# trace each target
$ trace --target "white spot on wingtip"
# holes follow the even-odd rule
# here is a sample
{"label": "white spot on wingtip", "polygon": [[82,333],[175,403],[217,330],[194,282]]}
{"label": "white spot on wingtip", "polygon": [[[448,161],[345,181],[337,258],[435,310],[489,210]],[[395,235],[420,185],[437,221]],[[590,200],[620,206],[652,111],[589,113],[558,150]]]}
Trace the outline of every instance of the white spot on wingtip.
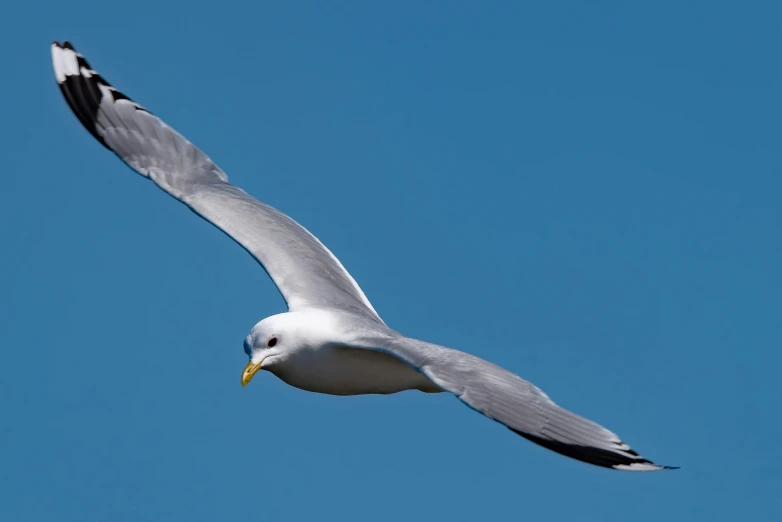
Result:
{"label": "white spot on wingtip", "polygon": [[52,62],[56,79],[58,84],[62,84],[66,77],[59,66],[59,57],[62,50],[57,43],[53,43],[51,48]]}
{"label": "white spot on wingtip", "polygon": [[617,465],[613,466],[616,470],[639,471],[654,471],[663,469],[664,467],[650,463],[642,463],[633,463],[628,465],[624,464]]}
{"label": "white spot on wingtip", "polygon": [[79,75],[79,69],[76,54],[73,50],[67,49],[60,47],[56,44],[52,44],[52,59],[55,75],[58,83],[62,84],[68,75]]}
{"label": "white spot on wingtip", "polygon": [[111,87],[106,85],[102,83],[98,83],[97,85],[101,92],[102,96],[102,98],[107,98],[107,99],[112,101],[113,97],[111,93]]}

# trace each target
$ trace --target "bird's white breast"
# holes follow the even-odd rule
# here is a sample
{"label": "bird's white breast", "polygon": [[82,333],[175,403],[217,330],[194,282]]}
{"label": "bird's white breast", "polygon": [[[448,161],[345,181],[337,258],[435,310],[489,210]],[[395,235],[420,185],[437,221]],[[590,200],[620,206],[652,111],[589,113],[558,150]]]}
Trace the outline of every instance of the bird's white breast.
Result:
{"label": "bird's white breast", "polygon": [[286,360],[284,364],[269,368],[272,372],[289,385],[308,391],[334,395],[389,394],[411,389],[416,389],[426,392],[441,392],[442,390],[425,376],[394,356],[369,350],[345,347],[325,347],[317,350],[302,350]]}

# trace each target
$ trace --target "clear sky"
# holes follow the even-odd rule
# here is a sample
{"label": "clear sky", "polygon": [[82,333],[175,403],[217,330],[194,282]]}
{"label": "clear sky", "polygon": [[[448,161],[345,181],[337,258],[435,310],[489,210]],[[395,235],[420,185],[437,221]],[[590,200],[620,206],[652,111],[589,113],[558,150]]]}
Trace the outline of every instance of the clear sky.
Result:
{"label": "clear sky", "polygon": [[[504,2],[267,2],[146,0],[109,2],[11,2],[4,9],[0,40],[4,54],[0,134],[5,177],[0,197],[3,245],[0,260],[0,416],[0,519],[9,521],[420,520],[716,521],[781,520],[780,435],[782,155],[779,2],[655,2],[639,9],[626,2]],[[389,325],[403,333],[476,354],[511,369],[543,388],[555,401],[614,430],[647,457],[682,470],[649,474],[620,473],[582,464],[539,448],[464,407],[454,397],[419,393],[345,398],[304,393],[262,373],[242,389],[243,339],[255,322],[286,308],[264,273],[240,247],[128,168],[91,138],[69,111],[54,82],[48,48],[53,39],[70,39],[101,74],[199,145],[245,190],[288,213],[318,235],[346,265]]]}

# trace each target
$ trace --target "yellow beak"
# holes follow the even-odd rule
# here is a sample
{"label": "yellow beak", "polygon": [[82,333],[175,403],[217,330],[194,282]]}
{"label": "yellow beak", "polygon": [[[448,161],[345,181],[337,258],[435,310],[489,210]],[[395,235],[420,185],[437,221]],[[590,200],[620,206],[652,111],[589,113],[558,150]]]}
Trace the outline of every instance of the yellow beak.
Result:
{"label": "yellow beak", "polygon": [[260,370],[263,359],[256,364],[251,361],[249,361],[242,374],[241,382],[243,387],[250,382],[254,375]]}

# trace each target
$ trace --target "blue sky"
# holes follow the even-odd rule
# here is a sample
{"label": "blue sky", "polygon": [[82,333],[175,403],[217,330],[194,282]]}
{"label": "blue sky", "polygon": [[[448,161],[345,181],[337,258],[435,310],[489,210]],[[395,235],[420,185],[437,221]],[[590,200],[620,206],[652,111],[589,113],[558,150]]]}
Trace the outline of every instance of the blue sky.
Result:
{"label": "blue sky", "polygon": [[[642,7],[616,2],[553,2],[531,7],[514,2],[284,2],[286,3],[140,1],[125,3],[72,2],[14,3],[5,8],[2,146],[5,180],[0,196],[3,249],[0,261],[2,376],[0,380],[0,519],[18,521],[397,520],[779,520],[782,516],[779,467],[782,262],[780,196],[782,189],[779,5],[772,2],[658,2]],[[562,405],[602,423],[656,462],[683,466],[678,472],[631,475],[588,466],[543,450],[476,414],[451,397],[407,392],[393,396],[340,398],[300,392],[264,373],[242,390],[243,339],[256,320],[284,310],[284,303],[264,273],[241,248],[126,167],[91,139],[68,110],[51,75],[49,43],[69,38],[103,76],[200,145],[243,189],[287,212],[321,238],[346,265],[389,325],[411,336],[465,350],[507,367],[540,386]]]}

